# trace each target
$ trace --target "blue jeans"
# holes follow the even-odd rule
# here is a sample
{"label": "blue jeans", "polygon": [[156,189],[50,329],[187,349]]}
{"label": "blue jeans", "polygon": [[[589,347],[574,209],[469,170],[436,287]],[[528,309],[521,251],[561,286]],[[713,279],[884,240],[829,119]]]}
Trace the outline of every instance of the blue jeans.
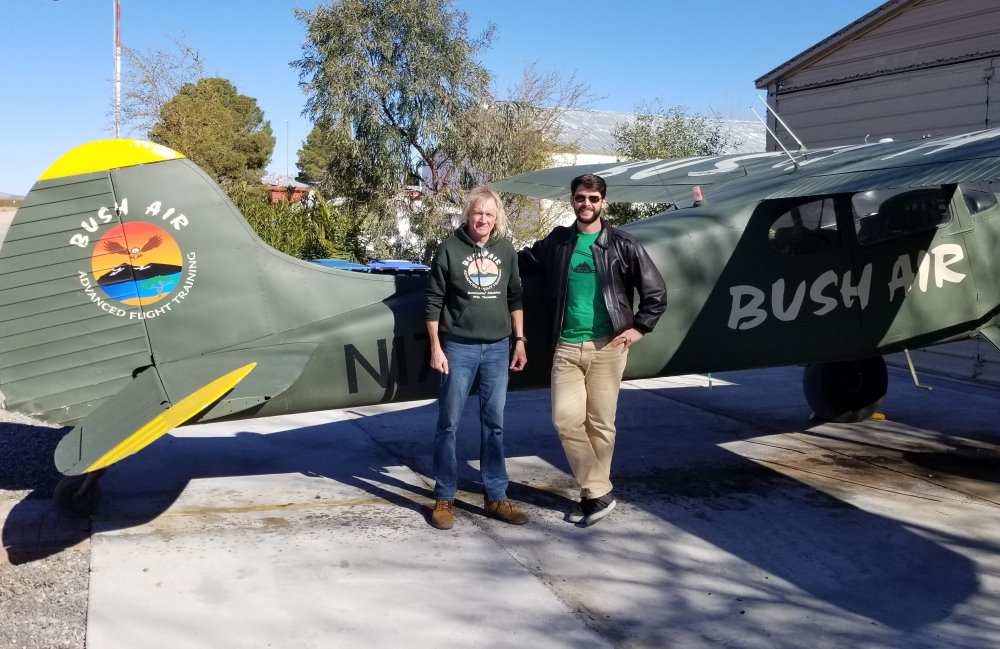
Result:
{"label": "blue jeans", "polygon": [[509,363],[509,340],[505,339],[490,343],[450,337],[444,337],[443,350],[448,361],[449,373],[440,375],[439,392],[439,414],[434,446],[434,500],[454,500],[457,488],[456,436],[464,406],[478,372],[481,434],[480,453],[480,468],[486,499],[490,501],[505,501],[508,482],[503,446],[503,414],[507,391]]}

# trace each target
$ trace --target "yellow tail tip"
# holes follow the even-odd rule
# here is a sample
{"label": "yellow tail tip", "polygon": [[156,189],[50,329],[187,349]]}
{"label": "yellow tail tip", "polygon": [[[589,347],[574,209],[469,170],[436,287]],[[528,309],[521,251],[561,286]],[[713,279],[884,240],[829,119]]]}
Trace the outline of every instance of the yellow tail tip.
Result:
{"label": "yellow tail tip", "polygon": [[152,142],[129,139],[111,139],[92,142],[78,147],[63,155],[44,172],[39,180],[59,178],[179,158],[183,158],[183,155],[169,148]]}

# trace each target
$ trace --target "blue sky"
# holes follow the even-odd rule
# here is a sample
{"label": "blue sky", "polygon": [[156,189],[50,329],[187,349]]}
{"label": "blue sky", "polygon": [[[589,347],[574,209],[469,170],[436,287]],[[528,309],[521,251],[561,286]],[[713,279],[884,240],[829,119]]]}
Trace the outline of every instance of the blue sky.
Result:
{"label": "blue sky", "polygon": [[[498,27],[493,47],[482,54],[481,62],[493,73],[499,95],[518,82],[524,67],[535,63],[540,72],[554,71],[587,84],[593,94],[604,97],[589,107],[602,110],[630,111],[640,102],[661,99],[666,106],[685,105],[693,112],[737,119],[754,119],[749,106],[764,108],[755,97],[754,81],[799,53],[882,4],[879,0],[697,0],[627,0],[612,8],[608,2],[541,0],[457,0],[455,7],[470,15],[470,31],[477,35],[490,21]],[[3,4],[3,35],[0,39],[0,192],[24,195],[48,166],[68,150],[90,141],[113,137],[113,0],[15,0]],[[122,0],[122,43],[143,52],[172,49],[168,34],[199,50],[208,76],[228,77],[243,94],[256,98],[277,139],[269,170],[294,175],[298,149],[312,126],[301,114],[305,100],[289,62],[301,57],[305,28],[292,14],[296,7],[311,9],[319,3],[302,0],[210,0]],[[123,132],[123,136],[141,137],[145,134]]]}

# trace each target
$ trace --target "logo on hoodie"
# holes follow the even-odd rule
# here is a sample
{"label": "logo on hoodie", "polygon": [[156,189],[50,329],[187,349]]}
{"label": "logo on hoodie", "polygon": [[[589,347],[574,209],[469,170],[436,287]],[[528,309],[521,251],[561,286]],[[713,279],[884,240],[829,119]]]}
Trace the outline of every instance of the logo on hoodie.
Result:
{"label": "logo on hoodie", "polygon": [[490,253],[481,252],[467,258],[463,264],[465,268],[465,276],[468,282],[476,288],[483,290],[491,288],[500,280],[501,274],[496,258]]}

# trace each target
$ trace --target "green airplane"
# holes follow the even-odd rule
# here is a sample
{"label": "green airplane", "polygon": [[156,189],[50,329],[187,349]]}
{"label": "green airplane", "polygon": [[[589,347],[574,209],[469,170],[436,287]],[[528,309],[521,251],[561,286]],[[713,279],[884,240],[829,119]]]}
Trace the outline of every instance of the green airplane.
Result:
{"label": "green airplane", "polygon": [[[55,465],[66,477],[55,491],[58,504],[74,512],[92,512],[99,496],[99,475],[180,424],[281,414],[433,397],[436,391],[423,312],[423,277],[354,273],[293,259],[263,244],[216,183],[179,152],[138,140],[106,140],[78,147],[55,162],[32,188],[14,217],[0,252],[0,406],[56,425],[73,426],[55,449]],[[999,343],[1000,269],[993,253],[1000,236],[1000,210],[992,181],[1000,179],[1000,129],[944,138],[867,144],[799,152],[703,157],[551,169],[498,182],[498,190],[566,201],[570,178],[589,171],[606,177],[609,200],[672,204],[668,212],[625,226],[647,248],[668,286],[668,309],[656,328],[630,356],[626,379],[804,363],[805,398],[818,416],[835,421],[861,420],[875,412],[886,392],[888,375],[881,355],[981,334]],[[524,276],[529,366],[511,379],[513,389],[547,386],[549,366],[539,277]]]}

